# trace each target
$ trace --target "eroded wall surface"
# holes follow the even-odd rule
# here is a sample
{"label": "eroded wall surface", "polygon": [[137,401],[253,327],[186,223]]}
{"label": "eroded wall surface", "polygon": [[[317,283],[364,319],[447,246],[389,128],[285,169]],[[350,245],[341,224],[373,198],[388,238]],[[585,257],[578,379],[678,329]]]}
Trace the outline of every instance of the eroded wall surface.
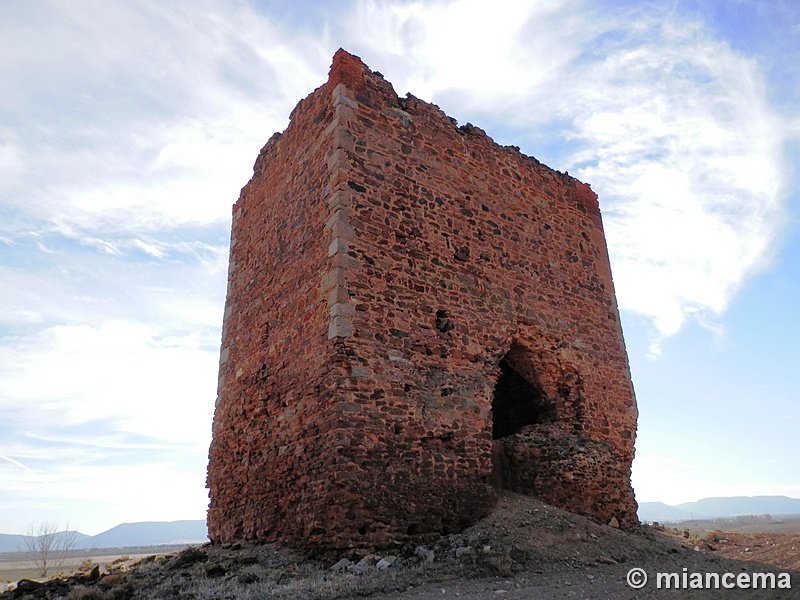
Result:
{"label": "eroded wall surface", "polygon": [[637,523],[630,474],[637,415],[596,196],[588,186],[510,148],[500,147],[475,126],[460,127],[435,106],[411,97],[399,99],[389,83],[341,49],[335,56],[328,81],[296,107],[287,131],[272,138],[257,160],[254,174],[234,208],[229,285],[221,358],[220,383],[208,477],[210,491],[209,532],[213,541],[245,539],[280,540],[299,546],[330,547],[385,546],[461,529],[489,511],[497,485],[534,495],[563,508],[630,526]]}

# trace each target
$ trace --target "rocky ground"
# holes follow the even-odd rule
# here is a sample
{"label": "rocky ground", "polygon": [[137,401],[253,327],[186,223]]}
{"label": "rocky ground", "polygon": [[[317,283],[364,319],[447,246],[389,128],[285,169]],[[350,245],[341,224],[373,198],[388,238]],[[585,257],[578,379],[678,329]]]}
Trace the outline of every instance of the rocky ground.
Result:
{"label": "rocky ground", "polygon": [[787,570],[792,570],[800,572],[800,534],[793,534],[770,532],[751,532],[747,533],[732,531],[725,532],[719,531],[711,531],[695,541],[690,538],[689,543],[700,550],[712,553],[718,556],[743,561],[750,561],[763,563]]}
{"label": "rocky ground", "polygon": [[[273,545],[262,546],[194,547],[172,554],[148,557],[136,563],[121,561],[92,572],[42,584],[26,582],[0,596],[3,600],[36,598],[72,600],[117,600],[163,598],[191,600],[284,598],[299,599],[332,599],[336,598],[415,599],[590,599],[689,598],[701,600],[713,598],[800,598],[800,572],[776,576],[775,585],[788,580],[792,589],[657,589],[655,573],[691,573],[745,574],[748,579],[755,572],[781,573],[784,569],[724,558],[713,548],[735,543],[685,537],[678,531],[647,527],[628,533],[554,508],[529,497],[503,493],[493,513],[460,534],[443,537],[433,544],[403,548],[391,554],[358,553],[312,560]],[[625,581],[630,569],[642,568],[650,580],[640,589],[634,589]]]}

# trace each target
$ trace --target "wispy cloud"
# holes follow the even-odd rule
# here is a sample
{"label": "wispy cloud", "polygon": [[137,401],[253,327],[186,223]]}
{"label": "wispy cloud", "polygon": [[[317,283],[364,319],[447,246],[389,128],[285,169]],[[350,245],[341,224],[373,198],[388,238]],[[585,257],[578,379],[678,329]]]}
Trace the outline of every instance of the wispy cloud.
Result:
{"label": "wispy cloud", "polygon": [[21,462],[15,459],[5,455],[0,454],[0,458],[10,464],[23,470],[27,474],[38,479],[38,475],[30,468]]}
{"label": "wispy cloud", "polygon": [[91,528],[109,527],[121,521],[202,518],[206,505],[204,475],[216,384],[218,332],[178,332],[122,321],[93,325],[54,326],[13,339],[6,337],[0,351],[0,421],[5,429],[0,451],[8,460],[0,465],[3,493],[0,502],[0,521],[6,531],[22,529],[29,521],[41,520],[42,515]]}
{"label": "wispy cloud", "polygon": [[29,523],[41,522],[44,517],[64,523],[68,520],[83,533],[95,534],[120,523],[135,520],[154,520],[203,519],[208,502],[203,491],[204,473],[204,459],[176,461],[177,453],[163,454],[161,459],[140,458],[134,462],[122,460],[117,456],[109,454],[107,464],[81,464],[62,459],[49,467],[46,476],[35,476],[27,473],[17,474],[21,470],[8,462],[0,461],[0,476],[3,482],[3,494],[0,498],[0,518],[5,532],[23,533]]}
{"label": "wispy cloud", "polygon": [[187,224],[224,223],[261,145],[273,131],[284,128],[290,106],[318,83],[308,67],[309,53],[286,52],[285,44],[301,45],[304,37],[280,29],[245,4],[202,2],[165,5],[155,2],[98,4],[79,0],[65,5],[37,2],[0,7],[0,17],[4,22],[0,54],[15,57],[0,67],[0,77],[13,82],[0,99],[2,134],[0,138],[0,176],[7,205],[17,212],[16,222],[26,219],[69,235],[74,231],[164,231]]}
{"label": "wispy cloud", "polygon": [[652,317],[661,337],[677,333],[687,316],[698,311],[721,313],[744,280],[767,262],[782,216],[779,199],[781,152],[780,123],[770,110],[763,85],[753,63],[710,39],[701,28],[680,28],[675,24],[650,24],[643,33],[648,42],[639,39],[634,50],[620,50],[582,72],[584,82],[594,93],[576,106],[581,112],[574,117],[575,133],[583,148],[572,157],[580,177],[592,182],[604,201],[606,225],[621,307]]}
{"label": "wispy cloud", "polygon": [[[524,150],[591,183],[600,196],[620,306],[651,319],[654,325],[652,353],[658,354],[659,340],[677,332],[691,315],[723,312],[744,281],[768,262],[781,223],[780,172],[785,124],[770,106],[758,65],[715,38],[703,24],[689,16],[651,4],[605,12],[587,10],[586,3],[554,0],[546,3],[501,2],[502,12],[493,4],[459,0],[445,4],[359,2],[344,28],[370,30],[358,43],[401,75],[397,86],[441,103],[450,115],[479,122],[491,135],[495,123],[503,142],[521,145]],[[474,43],[483,35],[506,41],[492,46]],[[512,133],[503,120],[515,124]]]}
{"label": "wispy cloud", "polygon": [[[284,128],[293,105],[324,81],[332,53],[340,46],[359,54],[404,92],[438,103],[453,117],[478,124],[496,138],[591,183],[600,196],[621,307],[653,321],[653,353],[694,314],[704,322],[724,310],[739,287],[769,259],[781,214],[782,137],[799,133],[797,113],[776,116],[760,65],[722,42],[697,19],[649,2],[626,8],[578,0],[408,1],[276,4],[213,0],[122,3],[36,1],[0,4],[0,55],[13,58],[0,61],[0,327],[0,425],[15,432],[0,448],[4,500],[19,516],[25,494],[56,507],[59,493],[86,512],[96,508],[95,491],[120,505],[120,520],[159,517],[157,504],[179,519],[181,506],[204,506],[203,473],[214,395],[228,244],[229,213],[263,143]],[[138,500],[145,512],[121,503],[122,493]],[[24,464],[51,483],[44,485],[16,463]],[[165,488],[176,498],[164,503]]]}
{"label": "wispy cloud", "polygon": [[[24,116],[44,115],[33,132],[5,126],[0,162],[11,205],[35,224],[113,255],[130,246],[161,259],[166,236],[181,227],[214,224],[224,228],[230,208],[260,146],[272,131],[282,129],[292,103],[318,84],[329,59],[324,43],[349,45],[390,74],[400,89],[442,103],[451,115],[498,127],[500,137],[590,182],[601,197],[621,307],[652,318],[658,338],[676,333],[690,314],[723,311],[744,280],[768,261],[780,214],[781,133],[792,130],[772,113],[757,65],[715,38],[701,23],[655,6],[604,12],[587,10],[586,3],[564,0],[536,3],[506,1],[497,6],[471,0],[444,2],[374,2],[362,0],[334,14],[318,37],[309,29],[294,40],[266,16],[245,5],[201,5],[198,11],[152,4],[116,5],[91,20],[80,2],[41,16],[35,36],[54,36],[66,50],[56,61],[34,43],[22,44],[18,69],[25,65],[40,77],[16,74],[22,83],[3,103]],[[55,93],[66,101],[65,109],[48,115],[45,109]],[[18,215],[3,233],[9,240],[20,234]],[[476,45],[478,36],[502,42]]]}
{"label": "wispy cloud", "polygon": [[[114,250],[106,254],[84,240],[77,242],[55,235],[33,237],[34,243],[21,237],[13,244],[0,248],[0,276],[6,288],[0,299],[0,331],[20,335],[36,332],[55,325],[82,324],[97,327],[119,319],[146,325],[160,332],[192,331],[207,336],[218,336],[221,305],[224,299],[227,264],[227,247],[218,242],[213,244],[191,239],[193,231],[182,232],[190,239],[149,240],[109,238],[103,242]],[[37,243],[47,244],[48,252],[37,251]]]}
{"label": "wispy cloud", "polygon": [[50,327],[33,336],[0,347],[0,394],[9,408],[0,407],[3,422],[28,429],[66,426],[101,419],[113,418],[120,429],[162,439],[207,442],[216,380],[216,348],[212,351],[200,334],[184,333],[166,337],[147,326],[118,321],[95,327],[87,325],[67,325]]}

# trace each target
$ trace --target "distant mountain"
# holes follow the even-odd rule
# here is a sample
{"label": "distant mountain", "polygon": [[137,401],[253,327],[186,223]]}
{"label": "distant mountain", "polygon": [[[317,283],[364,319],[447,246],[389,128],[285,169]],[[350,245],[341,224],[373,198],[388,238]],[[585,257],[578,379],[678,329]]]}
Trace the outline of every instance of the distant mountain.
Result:
{"label": "distant mountain", "polygon": [[[208,541],[206,524],[204,520],[184,520],[169,522],[145,522],[121,524],[109,530],[91,537],[81,533],[76,533],[74,549],[84,549],[121,548],[125,547],[194,544],[200,544]],[[25,535],[0,534],[0,552],[14,552],[25,551]]]}
{"label": "distant mountain", "polygon": [[[27,550],[26,541],[28,536],[16,534],[0,534],[0,552],[23,552]],[[77,532],[71,531],[69,535],[74,536],[75,546],[77,547],[86,540],[91,538],[90,536]],[[66,535],[66,531],[55,534],[60,537]]]}
{"label": "distant mountain", "polygon": [[673,506],[658,502],[643,502],[639,504],[638,515],[641,521],[650,522],[656,521],[671,522],[734,517],[742,515],[758,515],[767,514],[774,516],[800,515],[800,499],[791,498],[783,496],[767,496],[745,497],[724,497],[706,498],[693,502],[684,503]]}
{"label": "distant mountain", "polygon": [[23,547],[25,536],[12,534],[0,534],[0,552],[15,552]]}
{"label": "distant mountain", "polygon": [[115,548],[137,546],[171,545],[204,543],[208,541],[206,524],[205,520],[183,520],[170,522],[149,522],[127,523],[119,525],[109,530],[91,537],[81,542],[77,547],[84,548]]}
{"label": "distant mountain", "polygon": [[693,515],[692,512],[685,510],[659,502],[639,502],[638,515],[640,520],[644,522],[673,522],[690,520],[694,518],[705,518],[701,515]]}
{"label": "distant mountain", "polygon": [[740,515],[752,515],[769,514],[773,516],[780,515],[789,515],[800,514],[800,499],[791,498],[783,496],[757,496],[753,497],[718,497],[706,498],[693,502],[678,504],[677,508],[693,512],[706,514],[716,517],[734,517]]}

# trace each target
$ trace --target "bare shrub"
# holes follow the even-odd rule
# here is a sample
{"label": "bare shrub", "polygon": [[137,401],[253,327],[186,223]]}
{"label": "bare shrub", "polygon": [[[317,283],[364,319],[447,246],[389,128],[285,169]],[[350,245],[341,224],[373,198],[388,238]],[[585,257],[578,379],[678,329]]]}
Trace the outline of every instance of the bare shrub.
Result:
{"label": "bare shrub", "polygon": [[493,573],[498,576],[505,577],[512,575],[514,568],[514,562],[509,552],[507,551],[498,555],[492,556],[489,560],[489,565]]}
{"label": "bare shrub", "polygon": [[29,559],[38,576],[45,578],[52,572],[58,572],[62,569],[68,554],[76,545],[77,531],[70,531],[68,522],[64,531],[60,531],[57,524],[45,521],[36,525],[31,523],[26,535],[23,539],[21,551],[29,555]]}

